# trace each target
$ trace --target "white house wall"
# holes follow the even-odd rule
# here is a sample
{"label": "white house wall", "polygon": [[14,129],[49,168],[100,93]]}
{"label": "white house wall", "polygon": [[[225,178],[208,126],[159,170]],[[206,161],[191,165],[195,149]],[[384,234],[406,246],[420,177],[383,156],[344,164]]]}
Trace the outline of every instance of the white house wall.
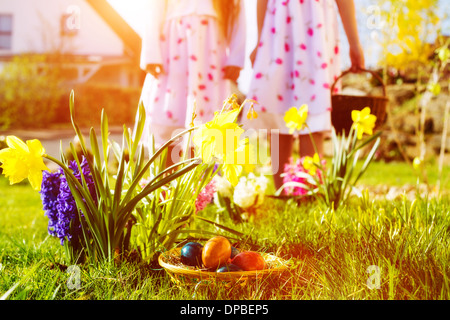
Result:
{"label": "white house wall", "polygon": [[[121,40],[106,23],[90,6],[86,1],[80,0],[0,0],[0,14],[13,14],[12,46],[11,50],[0,50],[0,55],[12,55],[31,52],[36,53],[45,53],[57,50],[64,52],[78,55],[103,56],[123,56],[124,46]],[[77,35],[68,37],[63,41],[60,34],[61,28],[61,17],[66,13],[71,13],[71,27],[77,30]]]}

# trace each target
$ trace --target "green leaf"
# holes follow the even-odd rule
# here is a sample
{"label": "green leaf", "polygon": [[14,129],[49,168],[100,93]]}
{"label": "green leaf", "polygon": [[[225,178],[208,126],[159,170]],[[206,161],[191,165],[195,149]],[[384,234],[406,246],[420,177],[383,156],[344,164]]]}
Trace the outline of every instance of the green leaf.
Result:
{"label": "green leaf", "polygon": [[[209,238],[212,236],[215,236],[222,235],[216,232],[207,231],[195,229],[183,229],[181,230],[175,230],[170,232],[169,234],[176,234],[177,237],[180,234],[186,233],[187,234],[198,234],[206,236]],[[244,235],[243,233],[239,238],[235,238],[233,237],[227,236],[228,239],[236,240],[237,241],[241,240]]]}
{"label": "green leaf", "polygon": [[111,148],[113,151],[115,157],[117,161],[120,161],[122,152],[122,149],[119,144],[115,141],[111,141],[110,144]]}
{"label": "green leaf", "polygon": [[73,121],[74,118],[74,94],[75,96],[74,90],[71,90],[69,102],[69,108],[70,116]]}
{"label": "green leaf", "polygon": [[[199,164],[194,162],[178,171],[154,183],[150,183],[137,195],[132,199],[123,203],[125,204],[121,212],[130,212],[136,205],[140,200],[152,192],[170,182],[171,181],[195,168]],[[130,192],[130,190],[127,191]]]}
{"label": "green leaf", "polygon": [[94,180],[95,186],[99,196],[100,197],[106,200],[110,199],[109,198],[105,189],[104,181],[103,180],[101,174],[99,170],[101,162],[97,139],[94,128],[91,128],[90,135],[91,147],[94,157],[95,161],[93,165],[92,166],[91,173]]}
{"label": "green leaf", "polygon": [[74,92],[72,89],[71,93],[69,106],[70,108],[70,114],[72,125],[80,142],[83,154],[87,157],[88,154],[86,145],[84,137],[74,119]]}
{"label": "green leaf", "polygon": [[236,230],[230,228],[218,223],[205,218],[197,215],[196,214],[195,218],[205,222],[213,225],[217,227],[235,235],[239,237],[244,237],[242,236],[246,235]]}
{"label": "green leaf", "polygon": [[108,121],[107,115],[104,109],[102,109],[101,118],[101,135],[103,152],[104,162],[106,165],[108,162],[108,138],[109,134]]}
{"label": "green leaf", "polygon": [[67,178],[67,182],[77,205],[78,210],[81,210],[83,213],[87,223],[90,231],[96,244],[95,248],[99,250],[104,254],[103,250],[104,246],[104,240],[106,237],[102,225],[98,219],[99,217],[98,213],[96,208],[91,207],[86,203],[89,201],[84,201],[85,197],[85,190],[80,186],[78,181],[76,178],[72,179]]}
{"label": "green leaf", "polygon": [[96,135],[94,128],[91,128],[90,131],[90,137],[91,151],[94,157],[95,163],[95,167],[101,168],[101,161],[100,156],[98,143]]}
{"label": "green leaf", "polygon": [[123,125],[123,136],[125,139],[126,144],[129,151],[129,161],[132,162],[133,160],[133,154],[131,154],[131,147],[132,141],[130,133],[126,125]]}
{"label": "green leaf", "polygon": [[119,209],[120,208],[121,202],[122,191],[122,187],[124,180],[124,176],[125,156],[124,152],[123,150],[121,157],[118,170],[117,172],[117,176],[115,184],[114,194],[113,209],[114,211]]}
{"label": "green leaf", "polygon": [[354,185],[364,173],[367,169],[375,154],[375,153],[379,146],[381,139],[382,138],[378,138],[375,143],[367,157],[359,173],[354,182]]}
{"label": "green leaf", "polygon": [[134,156],[137,150],[139,143],[138,143],[141,139],[144,128],[146,118],[145,113],[145,109],[141,100],[138,107],[138,119],[136,123],[135,132],[134,130],[135,134],[133,140],[133,144],[131,150],[131,155]]}

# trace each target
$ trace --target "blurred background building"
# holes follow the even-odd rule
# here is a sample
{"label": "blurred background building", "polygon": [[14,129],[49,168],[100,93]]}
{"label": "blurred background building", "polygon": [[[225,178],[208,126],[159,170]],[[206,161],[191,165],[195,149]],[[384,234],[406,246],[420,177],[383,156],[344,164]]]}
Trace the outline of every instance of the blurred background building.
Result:
{"label": "blurred background building", "polygon": [[140,91],[145,75],[139,67],[141,37],[117,11],[105,0],[0,0],[0,129],[34,127],[46,127],[52,124],[65,124],[70,123],[68,108],[69,95],[71,90],[75,91],[78,118],[81,125],[88,125],[98,123],[102,109],[106,110],[111,122],[118,125],[133,122],[139,101]]}
{"label": "blurred background building", "polygon": [[50,61],[62,63],[63,73],[67,81],[71,83],[81,83],[92,82],[112,85],[129,86],[141,86],[142,74],[139,69],[140,44],[141,40],[138,34],[106,0],[0,0],[0,68],[7,62],[11,61],[16,55],[45,54],[53,57]]}

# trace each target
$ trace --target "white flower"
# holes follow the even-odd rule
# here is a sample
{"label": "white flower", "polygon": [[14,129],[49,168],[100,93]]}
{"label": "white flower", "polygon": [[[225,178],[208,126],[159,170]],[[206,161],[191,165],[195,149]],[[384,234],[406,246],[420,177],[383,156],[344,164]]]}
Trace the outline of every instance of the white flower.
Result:
{"label": "white flower", "polygon": [[254,186],[250,183],[246,183],[248,182],[246,177],[241,177],[238,184],[236,185],[233,196],[234,200],[235,203],[242,208],[248,208],[254,205],[256,196],[257,194],[255,193]]}
{"label": "white flower", "polygon": [[242,208],[248,208],[254,206],[258,206],[262,204],[264,200],[265,193],[267,188],[268,179],[264,176],[255,177],[254,173],[250,173],[247,177],[241,177],[238,184],[236,185],[233,196],[235,203]]}
{"label": "white flower", "polygon": [[231,198],[232,196],[233,191],[231,190],[233,189],[231,183],[225,178],[218,175],[217,175],[212,179],[214,179],[214,183],[216,191],[223,197],[227,198]]}
{"label": "white flower", "polygon": [[258,202],[257,204],[258,206],[262,204],[263,203],[265,194],[267,189],[268,183],[268,178],[263,175],[256,177],[255,180],[256,188],[255,188],[258,193]]}

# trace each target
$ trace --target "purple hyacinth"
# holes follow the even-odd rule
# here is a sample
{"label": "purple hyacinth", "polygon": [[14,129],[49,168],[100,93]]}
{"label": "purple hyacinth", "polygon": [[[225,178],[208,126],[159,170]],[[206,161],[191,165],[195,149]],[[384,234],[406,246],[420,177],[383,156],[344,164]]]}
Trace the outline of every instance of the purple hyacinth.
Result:
{"label": "purple hyacinth", "polygon": [[58,219],[57,200],[59,192],[60,184],[60,179],[61,173],[59,172],[52,173],[47,171],[43,171],[43,179],[40,193],[41,195],[41,199],[45,213],[49,220],[48,227],[48,231],[50,235],[54,236],[58,235],[56,231]]}
{"label": "purple hyacinth", "polygon": [[[85,157],[83,155],[83,159],[80,164],[84,178],[88,187],[90,195],[91,195],[95,202],[96,202],[96,197],[95,186],[93,178],[90,172],[89,164],[88,163]],[[78,180],[82,184],[82,180],[80,172],[77,164],[76,161],[73,161],[69,163],[69,168],[73,171],[74,175]]]}
{"label": "purple hyacinth", "polygon": [[[44,209],[49,219],[49,232],[52,236],[59,237],[62,246],[65,240],[70,241],[77,239],[81,235],[82,229],[77,210],[76,202],[69,187],[64,171],[61,169],[55,173],[44,173],[41,194]],[[81,165],[82,172],[91,195],[96,200],[95,185],[88,166],[87,160],[83,157]],[[68,167],[72,170],[74,175],[81,184],[82,180],[76,161],[71,161]]]}
{"label": "purple hyacinth", "polygon": [[[71,192],[64,174],[61,175],[59,193],[57,199],[58,222],[57,225],[57,236],[63,245],[65,239],[71,241],[73,236],[78,235],[78,232],[81,227],[78,217],[77,206],[74,198]],[[73,230],[71,230],[70,225],[73,220]]]}

